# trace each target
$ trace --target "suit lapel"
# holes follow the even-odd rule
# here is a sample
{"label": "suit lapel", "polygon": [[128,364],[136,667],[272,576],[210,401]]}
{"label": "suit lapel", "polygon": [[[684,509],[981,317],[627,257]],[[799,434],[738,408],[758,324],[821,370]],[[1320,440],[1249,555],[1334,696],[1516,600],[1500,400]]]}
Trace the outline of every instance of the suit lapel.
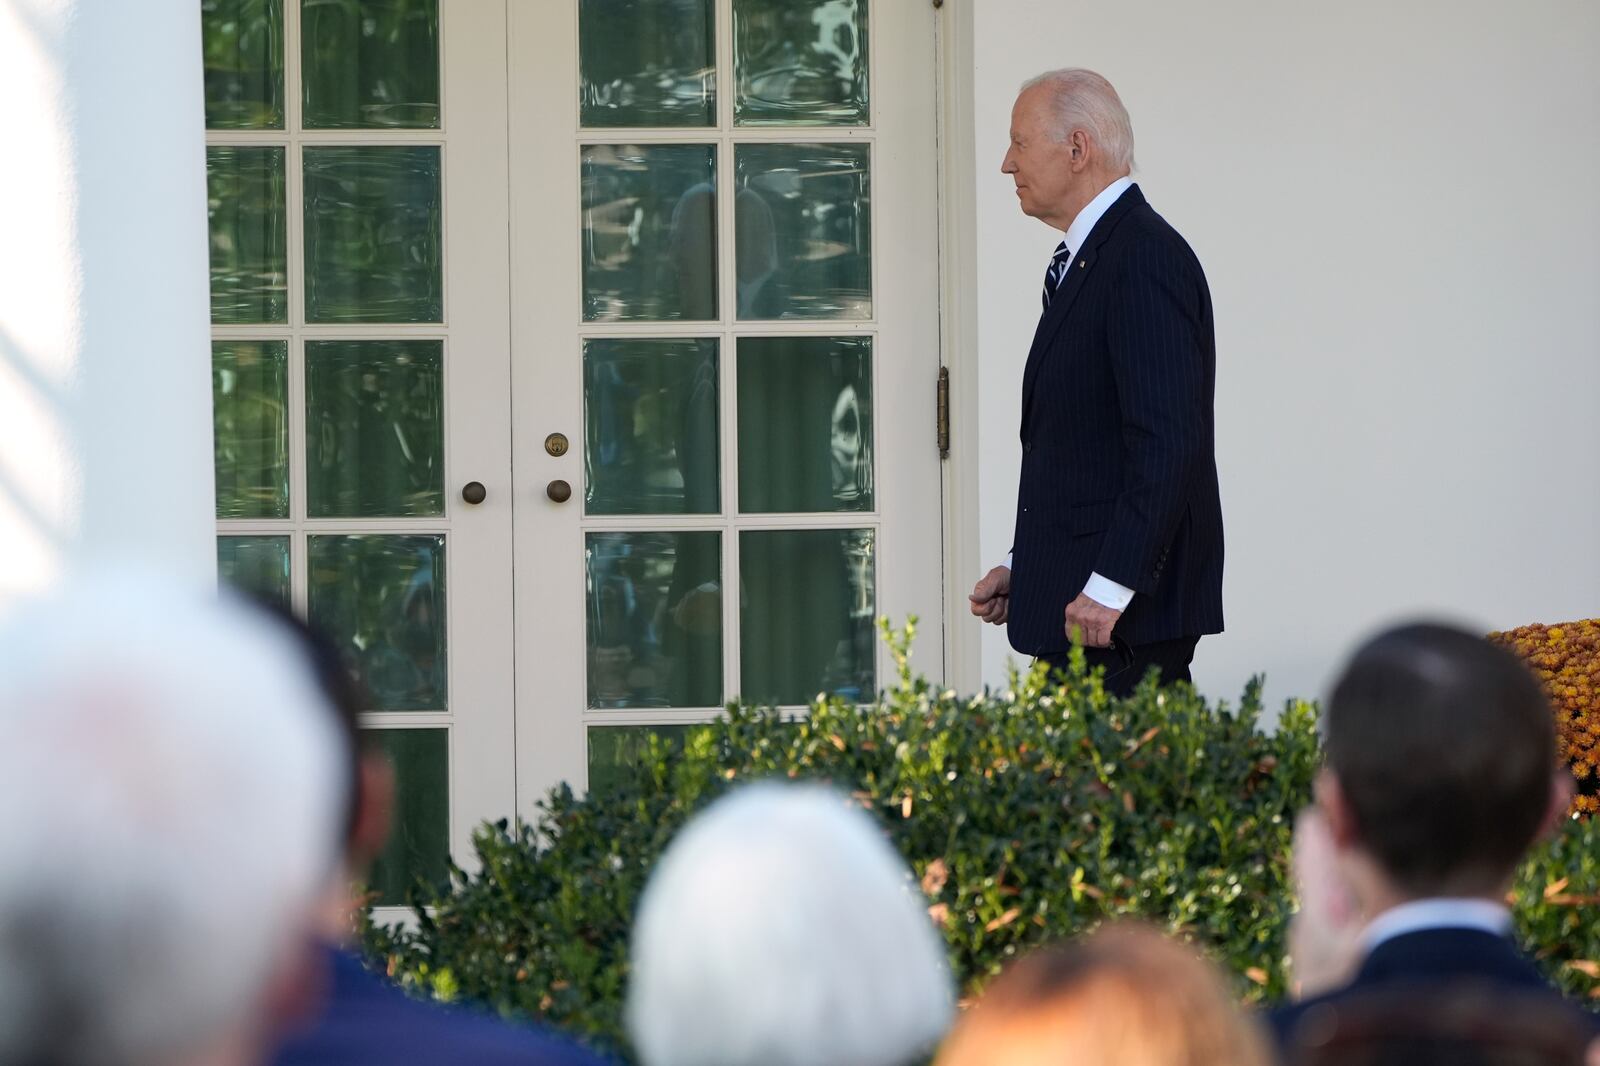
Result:
{"label": "suit lapel", "polygon": [[1067,275],[1058,287],[1047,309],[1041,314],[1025,367],[1023,379],[1023,404],[1022,427],[1025,432],[1032,406],[1034,384],[1050,346],[1050,342],[1065,321],[1076,298],[1099,256],[1099,249],[1129,210],[1145,202],[1138,185],[1134,183],[1120,196],[1097,222],[1070,263]]}

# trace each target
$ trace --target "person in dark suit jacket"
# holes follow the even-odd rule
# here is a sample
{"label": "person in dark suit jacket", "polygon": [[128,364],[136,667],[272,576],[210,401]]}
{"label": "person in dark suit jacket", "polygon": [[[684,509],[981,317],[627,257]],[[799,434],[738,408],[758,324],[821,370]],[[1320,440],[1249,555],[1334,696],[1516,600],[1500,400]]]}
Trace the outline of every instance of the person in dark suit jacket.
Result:
{"label": "person in dark suit jacket", "polygon": [[1490,994],[1538,1001],[1577,1014],[1515,945],[1505,900],[1515,871],[1528,847],[1563,816],[1571,799],[1571,780],[1557,764],[1553,714],[1538,682],[1515,656],[1468,632],[1439,624],[1412,624],[1386,631],[1359,648],[1334,688],[1324,710],[1326,766],[1316,782],[1317,805],[1302,815],[1296,833],[1295,864],[1301,908],[1290,930],[1290,955],[1302,999],[1271,1011],[1269,1018],[1284,1047],[1315,1045],[1382,998]]}
{"label": "person in dark suit jacket", "polygon": [[[323,980],[313,1007],[280,1038],[271,1066],[393,1066],[397,1064],[472,1063],[481,1066],[605,1066],[607,1061],[553,1030],[510,1024],[481,1011],[416,1000],[367,967],[354,950],[342,943],[355,902],[346,895],[328,900],[323,942],[317,946]],[[359,713],[365,702],[337,647],[282,608],[263,604],[263,609],[290,631],[319,684],[329,713],[335,715],[347,763],[346,807],[343,811],[348,881],[359,880],[386,844],[394,795],[394,770],[384,755],[360,742]]]}
{"label": "person in dark suit jacket", "polygon": [[327,1006],[308,1028],[292,1034],[273,1060],[274,1066],[352,1066],[388,1064],[472,1063],[476,1066],[603,1066],[604,1061],[565,1037],[548,1030],[508,1024],[485,1013],[413,1000],[384,978],[368,970],[357,955],[330,945],[324,949],[328,969]]}
{"label": "person in dark suit jacket", "polygon": [[1091,665],[1105,666],[1107,690],[1125,695],[1155,666],[1166,682],[1186,681],[1198,638],[1222,631],[1223,526],[1214,449],[1215,352],[1211,300],[1202,267],[1184,239],[1153,210],[1131,178],[1133,139],[1128,115],[1111,84],[1095,73],[1069,68],[1027,82],[1013,109],[1011,143],[1001,170],[1013,178],[1023,211],[1065,233],[1044,279],[1043,309],[1024,371],[1021,422],[1022,461],[1012,556],[979,580],[970,598],[972,612],[990,623],[1005,624],[1014,649],[1061,667],[1075,637],[1085,644]]}

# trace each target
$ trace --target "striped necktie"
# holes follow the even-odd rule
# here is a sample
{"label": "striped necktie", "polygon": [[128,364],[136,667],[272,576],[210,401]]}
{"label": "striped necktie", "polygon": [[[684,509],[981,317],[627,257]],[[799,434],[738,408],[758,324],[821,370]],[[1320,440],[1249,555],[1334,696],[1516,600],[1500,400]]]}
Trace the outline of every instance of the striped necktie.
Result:
{"label": "striped necktie", "polygon": [[1046,273],[1043,289],[1043,308],[1048,310],[1053,296],[1067,273],[1073,255],[1064,239],[1057,247]]}

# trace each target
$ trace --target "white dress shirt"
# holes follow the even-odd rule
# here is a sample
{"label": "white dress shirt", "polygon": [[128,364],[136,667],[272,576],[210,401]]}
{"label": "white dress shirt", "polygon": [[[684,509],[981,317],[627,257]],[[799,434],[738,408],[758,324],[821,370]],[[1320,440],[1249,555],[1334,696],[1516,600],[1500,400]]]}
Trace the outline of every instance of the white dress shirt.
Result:
{"label": "white dress shirt", "polygon": [[1360,938],[1363,958],[1384,942],[1414,932],[1441,928],[1478,930],[1500,936],[1509,936],[1512,929],[1512,916],[1505,906],[1488,900],[1459,898],[1430,898],[1404,903],[1381,913],[1363,929]]}
{"label": "white dress shirt", "polygon": [[[1132,177],[1125,175],[1112,182],[1084,207],[1073,220],[1065,232],[1064,243],[1071,254],[1076,254],[1099,220],[1109,208],[1133,183]],[[1134,596],[1134,591],[1097,573],[1092,573],[1082,592],[1096,602],[1113,610],[1124,611]],[[1004,566],[1011,569],[1012,555],[1008,553]],[[1068,276],[1064,270],[1062,277]]]}

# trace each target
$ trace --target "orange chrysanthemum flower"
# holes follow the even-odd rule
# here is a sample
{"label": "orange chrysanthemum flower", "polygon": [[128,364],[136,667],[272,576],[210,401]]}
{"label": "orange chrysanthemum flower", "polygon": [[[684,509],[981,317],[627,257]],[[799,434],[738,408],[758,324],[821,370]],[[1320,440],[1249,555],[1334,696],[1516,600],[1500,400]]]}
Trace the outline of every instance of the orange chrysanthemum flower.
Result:
{"label": "orange chrysanthemum flower", "polygon": [[1573,812],[1584,817],[1600,809],[1600,776],[1595,773],[1600,761],[1600,618],[1552,625],[1535,624],[1488,636],[1490,640],[1519,654],[1540,679],[1550,697],[1558,731],[1558,751],[1578,780],[1580,793],[1573,802]]}

